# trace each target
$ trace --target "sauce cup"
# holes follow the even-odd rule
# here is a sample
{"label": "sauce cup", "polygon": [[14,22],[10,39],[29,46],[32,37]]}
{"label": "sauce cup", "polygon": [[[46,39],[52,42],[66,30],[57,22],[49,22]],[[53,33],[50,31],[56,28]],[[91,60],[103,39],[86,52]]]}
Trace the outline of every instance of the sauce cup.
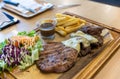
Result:
{"label": "sauce cup", "polygon": [[45,39],[54,39],[55,35],[55,29],[57,22],[55,18],[43,18],[45,19],[41,19],[41,20],[37,22],[37,27],[39,27],[40,33],[42,38]]}

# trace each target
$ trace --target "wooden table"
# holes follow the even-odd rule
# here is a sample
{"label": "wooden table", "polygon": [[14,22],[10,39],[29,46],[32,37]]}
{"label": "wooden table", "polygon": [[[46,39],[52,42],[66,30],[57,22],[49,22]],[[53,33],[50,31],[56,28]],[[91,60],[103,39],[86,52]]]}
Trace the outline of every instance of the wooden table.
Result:
{"label": "wooden table", "polygon": [[[14,16],[20,20],[20,23],[12,26],[2,31],[0,31],[0,41],[3,41],[4,39],[16,34],[18,33],[16,32],[23,31],[29,31],[35,28],[36,28],[36,23],[39,19],[47,17],[54,17],[54,13],[55,14],[59,12],[61,13],[67,11],[67,12],[71,12],[88,18],[96,21],[110,26],[115,28],[120,29],[120,8],[118,7],[116,7],[104,4],[99,3],[86,0],[45,0],[52,3],[56,5],[62,4],[66,4],[79,3],[82,5],[80,6],[74,7],[62,9],[57,9],[57,8],[47,11],[32,18],[28,19],[26,19],[12,13],[9,13]],[[98,72],[94,78],[97,79],[119,79],[120,67],[119,68],[120,64],[120,52],[119,54],[120,50],[120,46],[117,51],[116,49],[116,52],[100,71]]]}

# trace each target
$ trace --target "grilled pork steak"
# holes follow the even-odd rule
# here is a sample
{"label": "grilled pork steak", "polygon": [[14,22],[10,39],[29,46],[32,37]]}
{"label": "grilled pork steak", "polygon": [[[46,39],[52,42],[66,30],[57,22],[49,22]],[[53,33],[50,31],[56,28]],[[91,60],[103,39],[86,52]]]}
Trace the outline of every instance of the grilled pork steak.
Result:
{"label": "grilled pork steak", "polygon": [[101,36],[99,35],[103,32],[101,31],[105,28],[98,26],[90,25],[86,25],[84,26],[80,29],[80,30],[87,34]]}
{"label": "grilled pork steak", "polygon": [[91,46],[92,50],[93,48],[97,48],[103,45],[103,37],[101,36],[102,30],[105,28],[98,26],[90,25],[87,25],[83,26],[80,30],[85,33],[88,34],[92,35],[93,36],[97,39],[100,40],[96,43],[92,43]]}
{"label": "grilled pork steak", "polygon": [[84,46],[81,42],[80,45],[81,46],[80,49],[81,49],[79,53],[80,58],[81,57],[85,56],[91,52],[91,46],[85,47]]}
{"label": "grilled pork steak", "polygon": [[64,44],[57,42],[51,42],[53,43],[49,43],[45,45],[44,46],[44,51],[42,51],[39,59],[36,63],[38,68],[42,71],[45,72],[64,72],[68,70],[75,64],[78,54],[77,50],[70,47],[66,47]]}

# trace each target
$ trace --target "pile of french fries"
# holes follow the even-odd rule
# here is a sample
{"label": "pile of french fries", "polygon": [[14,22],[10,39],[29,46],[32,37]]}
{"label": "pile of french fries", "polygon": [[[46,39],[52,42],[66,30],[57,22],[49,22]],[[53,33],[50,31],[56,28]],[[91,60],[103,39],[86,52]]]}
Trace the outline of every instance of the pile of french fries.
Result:
{"label": "pile of french fries", "polygon": [[63,14],[59,13],[58,12],[55,16],[57,21],[57,25],[55,29],[56,32],[63,36],[65,36],[70,33],[77,30],[86,23],[86,21],[79,18],[77,18],[73,16]]}

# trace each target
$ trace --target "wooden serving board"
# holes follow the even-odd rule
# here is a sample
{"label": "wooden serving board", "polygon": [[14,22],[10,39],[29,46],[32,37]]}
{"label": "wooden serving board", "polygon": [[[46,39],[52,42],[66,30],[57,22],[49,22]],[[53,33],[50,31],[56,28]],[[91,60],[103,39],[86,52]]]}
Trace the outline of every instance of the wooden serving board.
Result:
{"label": "wooden serving board", "polygon": [[[83,57],[78,57],[76,64],[69,70],[67,72],[63,73],[44,73],[37,69],[36,65],[35,64],[29,68],[23,71],[20,71],[18,68],[14,69],[15,70],[9,73],[15,78],[18,79],[91,79],[95,74],[104,64],[114,53],[114,52],[118,47],[120,44],[120,30],[113,28],[110,27],[105,25],[88,19],[68,12],[66,12],[64,13],[69,15],[78,17],[87,21],[88,24],[94,24],[99,26],[104,27],[110,30],[110,32],[113,37],[114,38],[110,40],[109,37],[105,39],[109,41],[104,42],[104,45],[98,49],[97,50],[93,50],[96,52]],[[63,40],[65,40],[69,38],[69,35],[65,37],[62,37],[57,34],[55,34],[55,39],[53,40],[48,40],[51,41],[55,41],[59,42]],[[35,29],[38,33],[39,31],[38,27],[37,29]],[[47,39],[46,41],[48,41]]]}

